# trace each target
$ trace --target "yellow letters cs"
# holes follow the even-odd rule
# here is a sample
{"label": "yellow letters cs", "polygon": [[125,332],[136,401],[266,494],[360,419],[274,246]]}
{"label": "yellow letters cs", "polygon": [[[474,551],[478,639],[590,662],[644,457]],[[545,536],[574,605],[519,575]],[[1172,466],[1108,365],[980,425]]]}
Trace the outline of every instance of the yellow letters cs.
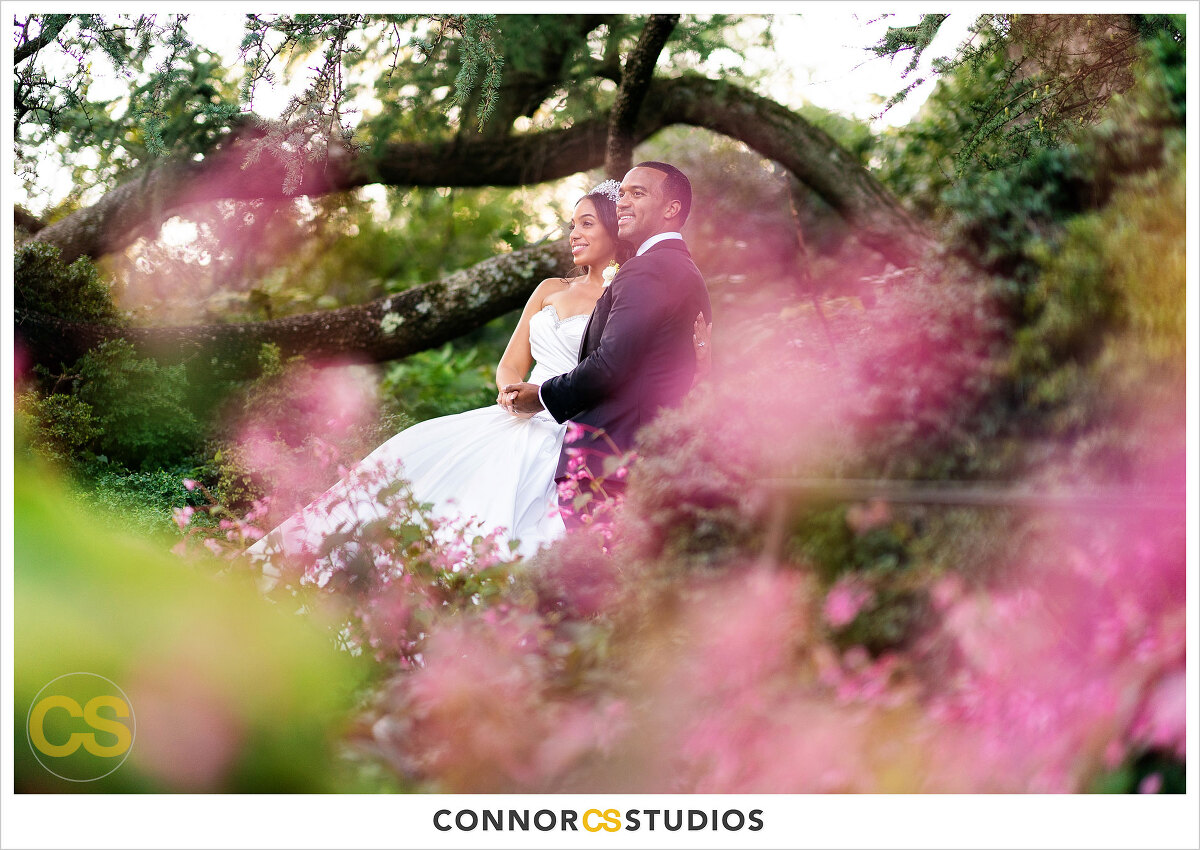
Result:
{"label": "yellow letters cs", "polygon": [[[127,703],[118,697],[105,695],[94,697],[82,708],[76,700],[62,695],[54,695],[41,700],[34,708],[30,717],[30,736],[37,749],[48,756],[63,757],[73,754],[81,745],[91,754],[100,757],[110,757],[120,755],[127,751],[132,743],[131,731],[125,724],[99,715],[99,709],[105,707],[112,708],[116,717],[128,717],[130,713]],[[66,710],[71,717],[82,717],[91,728],[114,735],[116,739],[114,744],[105,746],[98,743],[94,733],[73,732],[64,744],[53,744],[45,737],[44,724],[47,713],[54,708]]]}
{"label": "yellow letters cs", "polygon": [[[597,809],[589,809],[583,813],[583,824],[585,829],[591,832],[597,832],[602,829],[606,831],[614,832],[621,830],[621,816],[619,811],[615,809],[607,809],[603,813]],[[602,818],[604,822],[596,824],[590,824],[589,820],[589,816],[594,814]]]}

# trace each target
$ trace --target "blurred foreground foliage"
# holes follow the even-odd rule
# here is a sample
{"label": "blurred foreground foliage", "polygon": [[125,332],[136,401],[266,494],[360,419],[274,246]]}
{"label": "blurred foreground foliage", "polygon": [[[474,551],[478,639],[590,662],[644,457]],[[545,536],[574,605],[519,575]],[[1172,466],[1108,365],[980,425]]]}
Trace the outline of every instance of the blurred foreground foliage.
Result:
{"label": "blurred foreground foliage", "polygon": [[[161,548],[109,530],[100,515],[69,497],[53,470],[18,455],[13,506],[15,525],[15,591],[20,601],[15,620],[15,785],[20,792],[312,792],[346,790],[353,781],[337,768],[338,731],[364,673],[348,655],[335,653],[307,621],[262,600],[246,575],[185,566]],[[133,707],[137,731],[126,763],[96,782],[76,783],[57,779],[34,759],[24,726],[35,695],[56,677],[82,671],[106,677],[123,690]]]}

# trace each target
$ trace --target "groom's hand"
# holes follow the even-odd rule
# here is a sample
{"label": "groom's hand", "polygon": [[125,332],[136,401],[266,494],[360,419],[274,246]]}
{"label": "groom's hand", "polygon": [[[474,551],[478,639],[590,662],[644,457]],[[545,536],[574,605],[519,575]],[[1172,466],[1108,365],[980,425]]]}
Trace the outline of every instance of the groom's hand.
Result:
{"label": "groom's hand", "polygon": [[544,409],[538,395],[539,385],[526,382],[506,385],[501,391],[501,396],[508,399],[506,409],[517,415],[530,416],[539,412]]}

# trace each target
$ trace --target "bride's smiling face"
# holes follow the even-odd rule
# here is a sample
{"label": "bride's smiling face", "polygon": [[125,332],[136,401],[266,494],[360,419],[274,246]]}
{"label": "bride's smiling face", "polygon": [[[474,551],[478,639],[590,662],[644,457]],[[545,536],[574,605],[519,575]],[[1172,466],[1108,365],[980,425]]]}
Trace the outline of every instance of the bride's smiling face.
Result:
{"label": "bride's smiling face", "polygon": [[570,243],[573,260],[577,266],[604,266],[615,257],[616,247],[615,240],[602,223],[591,198],[585,197],[577,203],[570,223]]}

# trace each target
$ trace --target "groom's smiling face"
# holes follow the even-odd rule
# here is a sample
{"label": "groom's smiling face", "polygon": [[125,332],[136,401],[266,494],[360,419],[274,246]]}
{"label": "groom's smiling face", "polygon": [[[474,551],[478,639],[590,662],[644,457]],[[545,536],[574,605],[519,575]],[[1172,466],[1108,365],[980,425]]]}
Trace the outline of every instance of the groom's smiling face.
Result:
{"label": "groom's smiling face", "polygon": [[651,236],[674,229],[674,218],[678,213],[679,201],[667,201],[663,195],[663,186],[667,175],[656,169],[645,167],[635,167],[627,173],[621,184],[619,198],[616,204],[619,237],[635,248]]}

